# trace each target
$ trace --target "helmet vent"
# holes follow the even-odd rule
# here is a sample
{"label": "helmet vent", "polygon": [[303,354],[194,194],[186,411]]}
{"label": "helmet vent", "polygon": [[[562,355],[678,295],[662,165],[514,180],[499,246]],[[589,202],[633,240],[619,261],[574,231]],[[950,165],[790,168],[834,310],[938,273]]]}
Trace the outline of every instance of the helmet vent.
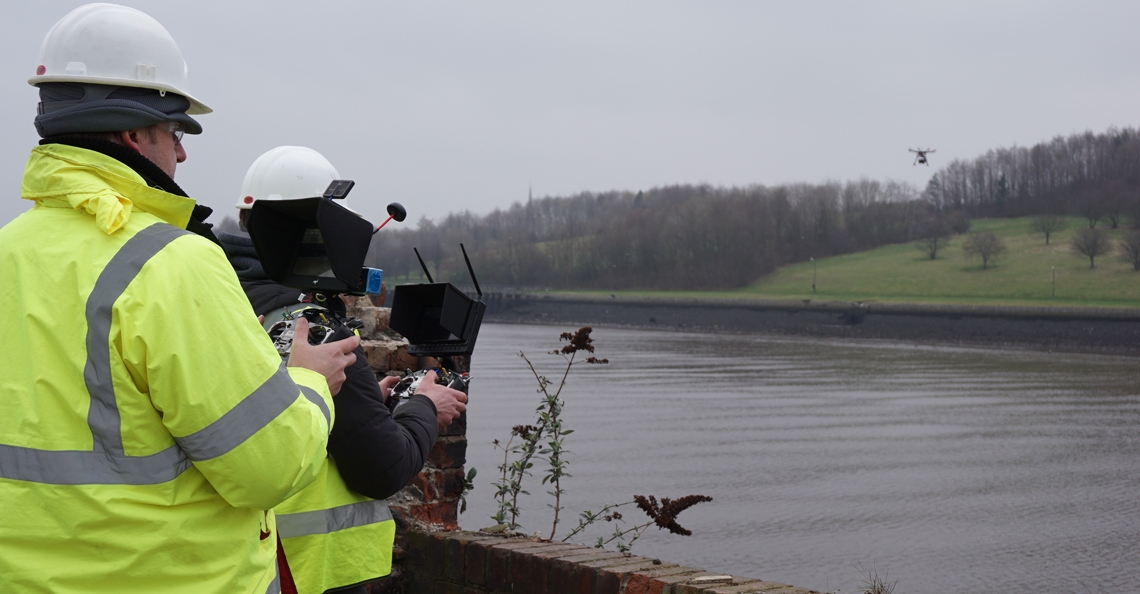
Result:
{"label": "helmet vent", "polygon": [[144,64],[137,64],[136,71],[136,79],[142,81],[154,81],[156,78],[156,66]]}

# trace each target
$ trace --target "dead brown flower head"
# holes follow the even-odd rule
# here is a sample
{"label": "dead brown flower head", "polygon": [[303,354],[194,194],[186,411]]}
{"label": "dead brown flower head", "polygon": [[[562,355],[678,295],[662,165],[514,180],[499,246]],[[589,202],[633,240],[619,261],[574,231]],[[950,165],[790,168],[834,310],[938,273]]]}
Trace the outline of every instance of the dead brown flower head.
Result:
{"label": "dead brown flower head", "polygon": [[592,327],[587,326],[578,329],[575,333],[565,332],[560,335],[560,340],[568,340],[570,344],[563,346],[559,352],[563,354],[571,354],[579,351],[594,352],[593,341],[589,334],[592,332]]}
{"label": "dead brown flower head", "polygon": [[531,425],[517,425],[512,428],[512,434],[520,437],[524,440],[529,440],[534,433],[538,431],[538,427]]}
{"label": "dead brown flower head", "polygon": [[661,498],[660,506],[654,496],[647,496],[635,495],[634,499],[638,507],[650,517],[659,528],[664,528],[675,534],[689,536],[692,532],[679,525],[676,521],[676,516],[686,509],[701,502],[713,501],[711,497],[700,495],[688,495],[676,500],[672,500],[668,498]]}

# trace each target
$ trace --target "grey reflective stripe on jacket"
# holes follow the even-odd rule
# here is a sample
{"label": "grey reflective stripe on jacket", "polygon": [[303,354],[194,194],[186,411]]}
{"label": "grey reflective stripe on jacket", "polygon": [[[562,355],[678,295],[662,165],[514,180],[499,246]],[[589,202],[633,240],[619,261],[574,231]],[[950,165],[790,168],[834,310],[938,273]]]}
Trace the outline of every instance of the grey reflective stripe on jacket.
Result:
{"label": "grey reflective stripe on jacket", "polygon": [[123,456],[119,413],[115,397],[110,358],[109,340],[112,322],[112,311],[115,303],[149,260],[172,241],[188,232],[168,224],[158,223],[141,230],[127,241],[111,259],[100,274],[87,300],[85,309],[87,325],[86,344],[87,361],[84,370],[84,378],[91,400],[88,416],[88,424],[93,436],[93,450],[116,456]]}
{"label": "grey reflective stripe on jacket", "polygon": [[[220,456],[234,449],[276,418],[296,400],[296,395],[290,388],[293,383],[283,363],[270,378],[252,393],[214,422],[194,433],[175,439],[192,461],[204,461]],[[331,425],[331,416],[326,403],[313,389],[299,386],[307,399],[320,406],[327,423]]]}
{"label": "grey reflective stripe on jacket", "polygon": [[[266,382],[220,418],[201,430],[176,440],[177,444],[149,456],[126,456],[123,451],[120,416],[114,390],[109,347],[113,306],[148,261],[174,240],[190,233],[171,225],[158,223],[139,231],[123,245],[100,274],[86,303],[87,334],[86,339],[87,359],[83,376],[91,399],[87,424],[94,438],[92,451],[66,450],[47,450],[0,444],[0,478],[61,485],[98,484],[148,485],[172,481],[191,466],[191,461],[207,460],[224,454],[238,446],[285,410],[297,397],[289,387],[292,382],[283,364]],[[305,397],[319,406],[328,422],[331,412],[316,391],[301,387]]]}
{"label": "grey reflective stripe on jacket", "polygon": [[393,518],[385,500],[368,500],[328,509],[288,514],[276,513],[276,521],[278,532],[281,538],[291,538],[330,533],[351,528],[384,522]]}
{"label": "grey reflective stripe on jacket", "polygon": [[266,594],[281,594],[280,575],[278,562],[274,561],[274,578],[266,589]]}

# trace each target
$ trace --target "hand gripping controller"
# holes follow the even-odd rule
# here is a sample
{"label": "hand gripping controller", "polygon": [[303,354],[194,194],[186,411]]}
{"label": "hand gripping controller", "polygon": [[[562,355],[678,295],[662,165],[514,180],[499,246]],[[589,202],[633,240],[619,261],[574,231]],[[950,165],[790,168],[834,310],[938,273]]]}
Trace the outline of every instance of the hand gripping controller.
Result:
{"label": "hand gripping controller", "polygon": [[467,393],[471,376],[467,373],[461,373],[442,368],[436,368],[408,372],[392,389],[387,402],[388,406],[393,412],[415,394],[422,380],[428,371],[436,371],[436,383]]}
{"label": "hand gripping controller", "polygon": [[283,319],[276,322],[269,328],[268,333],[273,342],[276,349],[283,358],[287,358],[290,352],[294,338],[294,321],[303,316],[308,320],[309,324],[308,340],[310,344],[315,345],[338,341],[356,335],[356,331],[363,325],[361,321],[354,318],[340,318],[327,309],[319,306],[310,306],[285,315]]}

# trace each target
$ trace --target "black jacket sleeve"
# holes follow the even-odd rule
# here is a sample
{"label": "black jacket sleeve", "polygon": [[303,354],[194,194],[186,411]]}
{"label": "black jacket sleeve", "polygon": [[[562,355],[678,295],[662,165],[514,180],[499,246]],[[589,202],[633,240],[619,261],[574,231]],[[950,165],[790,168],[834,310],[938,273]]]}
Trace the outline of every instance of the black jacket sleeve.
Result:
{"label": "black jacket sleeve", "polygon": [[435,406],[426,396],[417,395],[398,408],[394,416],[385,404],[376,378],[368,364],[362,348],[357,346],[355,363],[345,370],[346,379],[339,393],[334,397],[335,421],[329,438],[328,449],[348,487],[361,494],[376,499],[384,499],[396,493],[410,482],[421,469],[438,435]]}

